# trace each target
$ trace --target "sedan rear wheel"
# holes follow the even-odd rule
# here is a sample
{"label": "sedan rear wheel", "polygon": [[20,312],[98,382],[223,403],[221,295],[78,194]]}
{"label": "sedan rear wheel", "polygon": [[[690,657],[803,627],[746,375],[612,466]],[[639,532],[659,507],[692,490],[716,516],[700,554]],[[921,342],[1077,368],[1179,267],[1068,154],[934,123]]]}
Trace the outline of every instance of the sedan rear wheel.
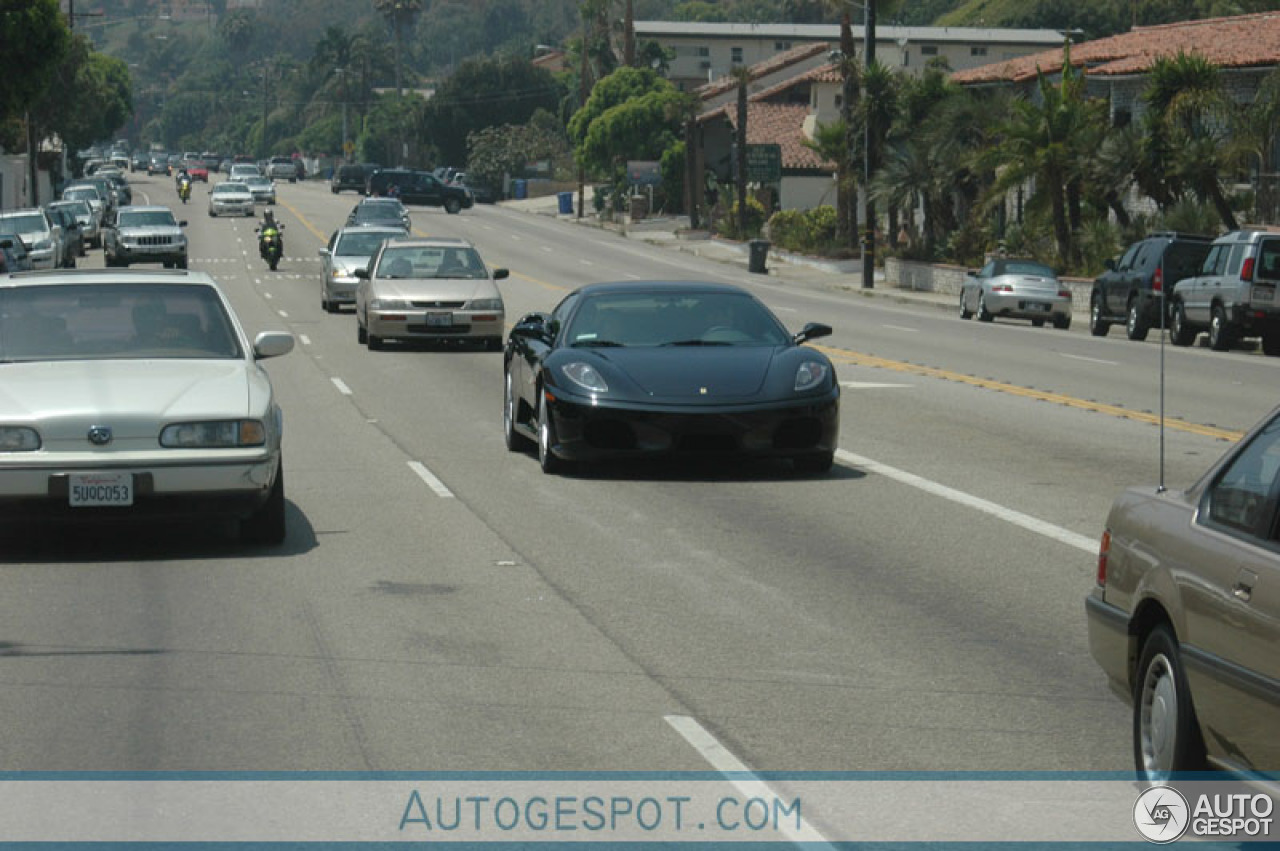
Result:
{"label": "sedan rear wheel", "polygon": [[978,302],[977,315],[978,320],[982,322],[993,322],[994,316],[987,308],[985,301],[985,294],[980,293]]}
{"label": "sedan rear wheel", "polygon": [[1262,342],[1262,348],[1265,355],[1275,357],[1280,355],[1280,332],[1272,331],[1263,335]]}
{"label": "sedan rear wheel", "polygon": [[539,386],[538,423],[538,453],[540,466],[544,474],[555,474],[561,472],[563,468],[563,461],[556,456],[551,448],[555,441],[554,428],[550,415],[545,393]]}
{"label": "sedan rear wheel", "polygon": [[360,344],[367,344],[367,328],[362,324],[357,321],[357,342]]}
{"label": "sedan rear wheel", "polygon": [[1174,772],[1197,770],[1204,765],[1205,749],[1196,719],[1176,640],[1167,624],[1160,624],[1149,635],[1143,645],[1135,682],[1133,726],[1134,755],[1137,770],[1148,779],[1164,779]]}
{"label": "sedan rear wheel", "polygon": [[504,433],[504,441],[508,450],[513,452],[522,451],[531,446],[532,442],[523,434],[516,430],[517,408],[512,377],[509,371],[504,371],[505,378],[503,419]]}
{"label": "sedan rear wheel", "polygon": [[831,470],[834,460],[834,452],[826,452],[821,454],[796,456],[793,460],[793,466],[798,473],[814,475],[825,474]]}

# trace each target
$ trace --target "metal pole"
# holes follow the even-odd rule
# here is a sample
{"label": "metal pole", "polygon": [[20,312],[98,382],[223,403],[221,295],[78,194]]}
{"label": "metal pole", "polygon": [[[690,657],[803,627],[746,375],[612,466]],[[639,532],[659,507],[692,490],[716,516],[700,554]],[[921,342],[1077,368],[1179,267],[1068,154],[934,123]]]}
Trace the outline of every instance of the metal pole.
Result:
{"label": "metal pole", "polygon": [[[587,78],[588,68],[588,33],[586,13],[584,9],[582,13],[582,37],[580,71],[579,108],[585,107],[590,91]],[[582,219],[584,215],[585,187],[586,169],[580,162],[578,170],[578,197],[577,218]]]}
{"label": "metal pole", "polygon": [[348,113],[347,72],[345,68],[336,69],[336,73],[342,74],[342,95],[343,99],[342,106],[342,136],[343,158],[344,162],[350,162],[350,157],[348,151],[349,142],[348,129]]}
{"label": "metal pole", "polygon": [[267,132],[268,106],[267,91],[269,66],[264,65],[263,70],[262,97],[262,123],[260,139],[260,159],[264,159],[267,155]]}
{"label": "metal pole", "polygon": [[862,245],[863,271],[862,288],[874,288],[875,219],[876,213],[870,187],[873,171],[875,131],[874,124],[874,106],[871,101],[868,83],[871,67],[875,60],[875,0],[866,0],[864,50],[866,74],[864,74],[864,109],[866,115],[864,149],[864,182],[865,204],[864,208],[865,226]]}

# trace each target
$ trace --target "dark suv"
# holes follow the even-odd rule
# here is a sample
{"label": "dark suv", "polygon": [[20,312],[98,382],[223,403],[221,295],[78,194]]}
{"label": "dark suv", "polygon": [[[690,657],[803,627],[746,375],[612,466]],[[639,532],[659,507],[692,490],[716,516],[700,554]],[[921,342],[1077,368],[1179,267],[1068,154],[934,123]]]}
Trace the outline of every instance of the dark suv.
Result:
{"label": "dark suv", "polygon": [[1107,270],[1095,280],[1090,299],[1090,331],[1095,336],[1105,336],[1113,323],[1125,323],[1128,338],[1137,342],[1145,339],[1151,327],[1160,325],[1161,293],[1170,294],[1180,280],[1197,274],[1211,246],[1211,237],[1168,232],[1152,234],[1130,246],[1118,261],[1107,260]]}
{"label": "dark suv", "polygon": [[360,165],[352,164],[343,164],[336,169],[331,180],[331,192],[336,194],[343,190],[354,190],[360,193],[364,193],[366,180],[365,171]]}
{"label": "dark suv", "polygon": [[403,169],[384,169],[376,172],[369,178],[368,191],[369,196],[390,196],[399,198],[401,203],[442,207],[450,214],[454,214],[465,208],[473,207],[474,200],[471,192],[465,187],[445,183],[429,172]]}

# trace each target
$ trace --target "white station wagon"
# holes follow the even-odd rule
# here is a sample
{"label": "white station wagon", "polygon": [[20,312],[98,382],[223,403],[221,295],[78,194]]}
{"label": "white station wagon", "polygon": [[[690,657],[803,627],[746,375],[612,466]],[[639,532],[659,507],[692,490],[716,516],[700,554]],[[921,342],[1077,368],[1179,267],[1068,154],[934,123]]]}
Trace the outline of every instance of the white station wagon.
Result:
{"label": "white station wagon", "polygon": [[223,293],[207,274],[187,272],[84,270],[76,272],[0,274],[0,511],[0,521],[46,520],[112,522],[157,518],[222,516],[239,519],[242,541],[276,545],[285,538],[285,509],[281,451],[282,416],[261,360],[291,352],[294,336],[281,332],[260,333],[251,345]]}

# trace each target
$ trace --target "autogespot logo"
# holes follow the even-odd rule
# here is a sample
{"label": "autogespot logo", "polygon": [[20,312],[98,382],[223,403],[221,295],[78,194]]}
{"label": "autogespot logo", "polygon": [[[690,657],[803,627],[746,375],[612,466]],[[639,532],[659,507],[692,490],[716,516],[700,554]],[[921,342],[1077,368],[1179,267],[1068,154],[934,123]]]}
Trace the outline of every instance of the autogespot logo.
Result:
{"label": "autogespot logo", "polygon": [[1167,786],[1155,786],[1143,792],[1135,803],[1133,816],[1135,825],[1144,838],[1152,843],[1163,844],[1172,842],[1183,836],[1187,829],[1190,821],[1190,813],[1188,804],[1184,796],[1175,789]]}

